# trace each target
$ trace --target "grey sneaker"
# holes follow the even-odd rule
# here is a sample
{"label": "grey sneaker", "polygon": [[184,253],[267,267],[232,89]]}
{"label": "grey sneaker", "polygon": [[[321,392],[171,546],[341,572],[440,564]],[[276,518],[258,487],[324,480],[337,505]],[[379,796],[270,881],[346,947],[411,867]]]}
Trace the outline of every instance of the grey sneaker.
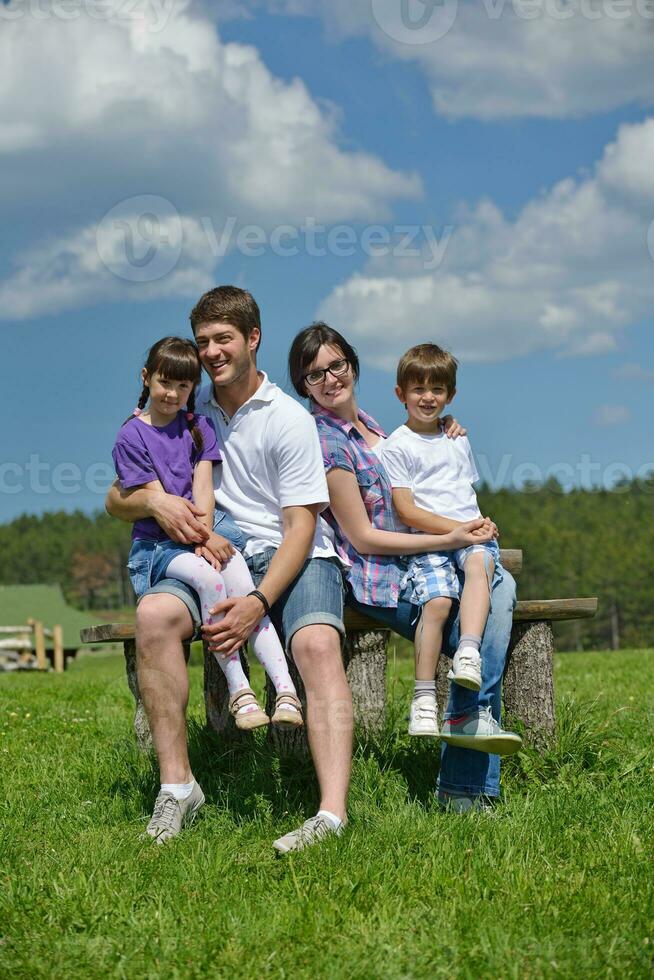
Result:
{"label": "grey sneaker", "polygon": [[465,794],[452,794],[444,791],[439,793],[438,798],[439,805],[443,809],[456,814],[461,814],[473,811],[478,812],[493,813],[494,807],[491,798],[483,795],[474,796]]}
{"label": "grey sneaker", "polygon": [[156,799],[152,817],[146,828],[146,833],[155,839],[156,843],[161,844],[166,842],[176,836],[184,825],[190,824],[205,801],[204,794],[196,781],[192,791],[187,799],[179,801],[170,793],[161,790]]}
{"label": "grey sneaker", "polygon": [[274,841],[273,846],[278,853],[283,854],[297,850],[301,850],[332,834],[341,835],[343,824],[337,830],[319,814],[306,820],[302,826]]}
{"label": "grey sneaker", "polygon": [[493,717],[489,706],[480,709],[470,714],[451,718],[444,721],[440,738],[448,744],[460,747],[502,756],[514,754],[520,749],[523,740],[516,733],[503,730]]}

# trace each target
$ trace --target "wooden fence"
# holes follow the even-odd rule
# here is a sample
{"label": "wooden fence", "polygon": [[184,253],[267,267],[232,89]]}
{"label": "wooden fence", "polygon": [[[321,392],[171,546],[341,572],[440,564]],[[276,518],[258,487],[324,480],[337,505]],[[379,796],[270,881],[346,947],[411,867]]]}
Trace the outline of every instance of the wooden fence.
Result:
{"label": "wooden fence", "polygon": [[[52,640],[53,648],[53,665],[56,673],[64,673],[64,654],[63,631],[61,625],[56,625],[51,629],[46,628],[40,620],[28,619],[26,623],[16,626],[0,626],[0,661],[4,661],[4,669],[27,669],[35,664],[36,669],[44,671],[49,669],[49,660],[46,651],[46,639]],[[10,659],[10,655],[15,653],[16,657]],[[9,667],[10,662],[14,665]]]}

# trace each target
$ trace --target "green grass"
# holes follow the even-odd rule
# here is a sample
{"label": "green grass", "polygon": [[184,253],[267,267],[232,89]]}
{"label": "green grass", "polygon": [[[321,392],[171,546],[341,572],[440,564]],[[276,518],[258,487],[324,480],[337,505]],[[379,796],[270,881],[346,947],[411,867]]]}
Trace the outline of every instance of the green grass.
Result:
{"label": "green grass", "polygon": [[653,831],[654,759],[652,755],[654,652],[572,654],[557,656],[558,737],[556,747],[542,755],[528,750],[504,764],[504,800],[493,814],[453,815],[440,813],[432,801],[437,759],[436,745],[410,742],[404,733],[411,667],[400,646],[389,676],[390,725],[381,738],[357,743],[347,835],[286,859],[275,859],[269,842],[311,813],[317,799],[310,765],[278,761],[260,733],[244,745],[230,748],[202,729],[201,668],[192,665],[193,703],[190,725],[193,764],[208,801],[197,823],[167,847],[155,847],[141,835],[158,784],[153,760],[135,752],[130,729],[132,709],[119,657],[92,655],[79,659],[64,676],[0,676],[0,754],[3,783],[0,841],[0,977],[208,977],[431,978],[642,977],[654,975]]}

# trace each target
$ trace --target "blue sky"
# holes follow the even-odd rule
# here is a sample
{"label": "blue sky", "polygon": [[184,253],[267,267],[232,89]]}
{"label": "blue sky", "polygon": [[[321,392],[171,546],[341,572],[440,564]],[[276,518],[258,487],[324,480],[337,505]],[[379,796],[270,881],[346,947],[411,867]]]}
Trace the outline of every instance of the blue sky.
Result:
{"label": "blue sky", "polygon": [[[393,392],[393,365],[406,346],[429,338],[450,347],[461,360],[456,415],[467,424],[486,479],[510,485],[555,471],[567,483],[605,482],[654,467],[651,426],[654,361],[652,306],[654,299],[654,83],[649,60],[654,24],[635,2],[628,18],[617,17],[611,1],[568,5],[569,20],[548,0],[534,19],[518,4],[448,3],[454,19],[444,36],[419,44],[417,32],[396,36],[398,0],[374,0],[356,5],[316,0],[200,3],[110,0],[104,20],[89,14],[90,2],[71,6],[76,16],[32,16],[29,5],[0,7],[1,173],[0,328],[3,332],[3,386],[11,406],[0,465],[0,521],[25,512],[101,508],[114,434],[135,403],[142,357],[149,345],[165,333],[187,333],[188,309],[206,287],[225,281],[251,288],[262,308],[264,332],[260,363],[274,379],[286,384],[285,356],[295,331],[322,315],[346,334],[362,355],[360,403],[390,429],[403,419]],[[260,248],[236,237],[254,225]],[[232,224],[228,246],[216,252],[216,239]],[[125,248],[129,233],[137,260]],[[424,2],[411,0],[417,17]]]}

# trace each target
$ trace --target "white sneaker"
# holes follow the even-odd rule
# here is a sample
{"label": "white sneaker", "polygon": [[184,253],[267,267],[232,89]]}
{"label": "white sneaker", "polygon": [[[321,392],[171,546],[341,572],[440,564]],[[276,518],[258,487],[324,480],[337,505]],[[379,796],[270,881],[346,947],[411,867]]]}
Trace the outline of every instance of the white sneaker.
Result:
{"label": "white sneaker", "polygon": [[408,733],[413,736],[439,736],[436,697],[432,694],[423,694],[411,701]]}
{"label": "white sneaker", "polygon": [[317,815],[308,819],[301,827],[281,837],[273,842],[274,849],[280,854],[304,849],[332,834],[340,835],[345,827],[342,823],[337,829],[321,815]]}
{"label": "white sneaker", "polygon": [[492,716],[491,709],[487,706],[467,715],[452,717],[444,721],[443,727],[440,734],[443,741],[451,745],[502,756],[510,755],[518,751],[522,744],[522,738],[516,733],[504,730]]}
{"label": "white sneaker", "polygon": [[448,679],[468,689],[479,691],[482,683],[481,670],[481,657],[477,650],[473,647],[458,648],[454,656],[451,669],[448,673]]}

